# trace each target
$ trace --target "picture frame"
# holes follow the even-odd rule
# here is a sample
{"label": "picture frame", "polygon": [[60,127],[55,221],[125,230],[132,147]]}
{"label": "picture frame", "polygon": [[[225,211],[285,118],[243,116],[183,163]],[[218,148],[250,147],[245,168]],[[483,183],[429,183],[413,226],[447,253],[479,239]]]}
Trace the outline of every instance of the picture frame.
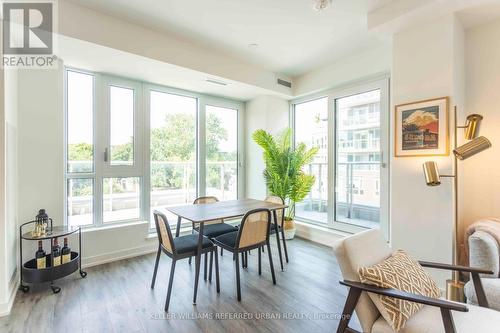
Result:
{"label": "picture frame", "polygon": [[394,135],[395,153],[395,157],[439,156],[449,156],[449,97],[440,97],[431,99],[396,105],[395,108],[395,131]]}

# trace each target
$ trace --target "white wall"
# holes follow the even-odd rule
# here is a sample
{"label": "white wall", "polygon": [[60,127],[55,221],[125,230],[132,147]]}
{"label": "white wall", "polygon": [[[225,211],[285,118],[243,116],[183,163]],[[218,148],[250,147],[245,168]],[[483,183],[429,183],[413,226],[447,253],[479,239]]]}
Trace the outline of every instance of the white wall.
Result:
{"label": "white wall", "polygon": [[294,78],[293,81],[293,93],[296,98],[305,95],[327,89],[346,85],[353,81],[356,81],[388,72],[391,67],[392,50],[389,42],[383,46],[361,52],[339,60],[332,64]]}
{"label": "white wall", "polygon": [[[443,173],[450,173],[452,164],[451,156],[445,157],[391,157],[391,239],[393,247],[408,250],[415,258],[448,263],[452,261],[453,200],[451,183],[446,178],[440,187],[427,187],[423,178],[422,163],[427,160],[435,160]],[[458,104],[460,109],[463,104],[463,83],[460,82],[461,78],[460,63],[463,63],[463,34],[461,26],[454,16],[449,15],[423,25],[418,25],[395,35],[393,42],[392,99],[393,105],[443,96],[451,96],[451,106]],[[449,274],[441,272],[432,272],[442,286]],[[391,117],[392,128],[394,128],[394,113]]]}
{"label": "white wall", "polygon": [[17,244],[17,171],[18,167],[17,162],[17,97],[18,71],[10,69],[2,71],[3,85],[2,93],[4,97],[2,105],[3,115],[1,124],[2,146],[2,165],[2,179],[0,182],[2,185],[2,202],[0,210],[2,213],[0,220],[0,311],[0,315],[9,312],[13,301],[17,284],[17,255],[18,251]]}
{"label": "white wall", "polygon": [[267,195],[266,186],[262,174],[265,167],[262,155],[262,149],[252,140],[252,135],[255,130],[263,129],[273,134],[277,134],[288,126],[289,118],[289,101],[271,96],[261,96],[247,102],[245,112],[245,138],[246,160],[246,196],[252,198],[263,198]]}
{"label": "white wall", "polygon": [[498,20],[470,29],[466,33],[466,107],[460,110],[459,120],[463,122],[467,114],[478,113],[483,115],[484,119],[481,124],[480,133],[489,139],[492,143],[492,148],[460,163],[460,176],[459,180],[461,209],[460,218],[463,232],[465,227],[469,225],[477,219],[491,217],[500,217],[500,175],[499,171],[500,159],[499,149],[500,145],[500,42],[500,20]]}

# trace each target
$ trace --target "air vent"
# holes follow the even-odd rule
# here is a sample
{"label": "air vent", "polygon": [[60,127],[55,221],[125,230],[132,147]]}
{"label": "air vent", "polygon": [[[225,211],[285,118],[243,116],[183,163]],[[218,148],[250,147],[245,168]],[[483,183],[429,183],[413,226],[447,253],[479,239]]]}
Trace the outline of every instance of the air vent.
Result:
{"label": "air vent", "polygon": [[206,81],[207,82],[214,84],[225,86],[227,85],[227,83],[216,79],[211,78],[207,78]]}
{"label": "air vent", "polygon": [[278,84],[286,87],[291,88],[292,85],[291,82],[286,81],[282,79],[279,79],[278,77],[277,82]]}

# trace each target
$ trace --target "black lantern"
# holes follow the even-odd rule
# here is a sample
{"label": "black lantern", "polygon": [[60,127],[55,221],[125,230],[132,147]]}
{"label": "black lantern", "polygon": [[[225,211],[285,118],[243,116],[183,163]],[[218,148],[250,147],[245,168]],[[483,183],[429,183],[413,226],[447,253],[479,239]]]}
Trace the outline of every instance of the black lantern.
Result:
{"label": "black lantern", "polygon": [[50,230],[52,230],[52,220],[48,215],[45,210],[46,209],[40,209],[38,213],[35,218],[35,227],[33,231],[33,236],[45,236],[47,233],[49,226],[49,222],[50,224]]}

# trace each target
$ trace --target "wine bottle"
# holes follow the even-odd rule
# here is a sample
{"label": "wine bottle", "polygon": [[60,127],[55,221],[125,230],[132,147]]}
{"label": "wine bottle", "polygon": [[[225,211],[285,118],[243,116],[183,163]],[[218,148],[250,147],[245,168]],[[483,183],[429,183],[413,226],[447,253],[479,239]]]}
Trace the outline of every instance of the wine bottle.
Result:
{"label": "wine bottle", "polygon": [[68,246],[68,239],[66,236],[64,239],[64,245],[61,251],[62,253],[62,264],[64,264],[70,262],[71,258],[71,251],[69,247]]}
{"label": "wine bottle", "polygon": [[61,249],[58,243],[57,237],[56,239],[55,237],[52,249],[52,253],[53,265],[54,267],[57,266],[61,265]]}
{"label": "wine bottle", "polygon": [[46,254],[42,247],[42,240],[38,241],[38,249],[35,254],[36,262],[36,267],[37,269],[41,269],[46,268]]}

